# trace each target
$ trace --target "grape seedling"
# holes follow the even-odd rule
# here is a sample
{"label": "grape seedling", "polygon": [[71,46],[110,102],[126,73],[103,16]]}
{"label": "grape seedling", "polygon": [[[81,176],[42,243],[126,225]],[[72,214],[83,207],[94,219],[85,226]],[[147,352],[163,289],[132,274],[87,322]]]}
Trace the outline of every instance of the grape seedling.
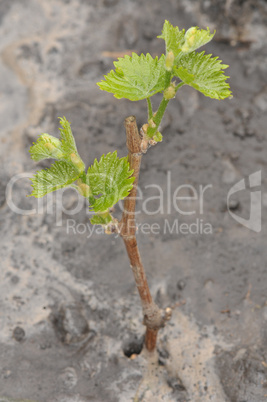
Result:
{"label": "grape seedling", "polygon": [[[149,54],[126,56],[114,62],[115,69],[110,71],[98,85],[100,89],[111,93],[118,99],[125,98],[132,101],[147,100],[148,118],[139,131],[134,116],[126,117],[125,122],[128,156],[119,159],[116,151],[102,156],[99,161],[95,160],[86,172],[85,165],[78,153],[70,125],[65,117],[60,119],[60,139],[43,133],[29,151],[34,162],[49,158],[56,159],[50,168],[37,171],[32,180],[33,190],[31,196],[42,197],[51,192],[67,186],[75,187],[80,194],[88,200],[90,210],[95,212],[90,220],[92,225],[102,225],[107,233],[119,233],[124,242],[141,300],[144,318],[143,322],[146,327],[145,344],[148,351],[155,350],[158,331],[170,317],[170,308],[163,311],[153,302],[137,245],[135,217],[136,194],[142,156],[150,147],[162,142],[163,137],[159,130],[164,113],[169,103],[176,95],[178,90],[185,85],[189,85],[206,96],[218,100],[230,97],[231,93],[224,71],[228,66],[222,63],[218,58],[204,52],[195,52],[201,47],[211,41],[215,33],[211,33],[209,29],[190,28],[186,31],[173,26],[166,20],[159,38],[165,41],[166,53],[154,58]],[[111,211],[114,205],[124,198],[124,210],[120,222],[114,218]],[[157,93],[162,93],[162,99],[156,110],[153,109],[151,99]]]}

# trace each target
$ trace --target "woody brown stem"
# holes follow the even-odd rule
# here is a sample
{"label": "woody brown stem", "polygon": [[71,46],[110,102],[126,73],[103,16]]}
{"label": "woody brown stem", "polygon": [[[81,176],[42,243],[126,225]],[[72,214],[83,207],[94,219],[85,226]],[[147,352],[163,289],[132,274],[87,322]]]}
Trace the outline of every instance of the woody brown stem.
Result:
{"label": "woody brown stem", "polygon": [[134,170],[133,176],[135,177],[133,187],[129,194],[125,199],[124,204],[124,209],[121,221],[119,224],[119,232],[124,241],[130,263],[134,276],[136,284],[141,300],[144,318],[144,325],[146,325],[145,345],[148,351],[153,351],[156,346],[157,334],[159,329],[164,326],[165,322],[169,317],[154,303],[148,285],[144,269],[138,248],[136,237],[135,208],[136,202],[136,195],[142,155],[143,146],[141,137],[138,131],[135,116],[131,116],[125,119],[125,126],[126,130],[128,154],[130,169]]}

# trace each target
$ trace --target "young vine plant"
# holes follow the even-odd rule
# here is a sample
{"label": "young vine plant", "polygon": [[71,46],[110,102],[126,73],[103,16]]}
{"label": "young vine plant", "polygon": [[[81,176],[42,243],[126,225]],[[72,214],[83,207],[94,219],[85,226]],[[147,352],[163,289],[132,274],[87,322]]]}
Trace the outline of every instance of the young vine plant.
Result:
{"label": "young vine plant", "polygon": [[[86,172],[84,163],[78,153],[70,125],[65,117],[60,118],[60,139],[56,138],[48,134],[42,134],[30,149],[31,156],[34,161],[39,161],[50,158],[55,160],[50,168],[37,171],[31,180],[33,189],[31,196],[41,197],[56,190],[69,186],[76,188],[80,194],[88,200],[90,209],[93,215],[90,220],[92,224],[103,225],[108,234],[119,229],[118,221],[111,214],[112,207],[119,201],[132,194],[133,188],[137,183],[140,164],[136,167],[132,155],[138,155],[146,152],[149,147],[162,141],[163,137],[159,130],[160,124],[169,102],[175,97],[178,90],[185,85],[189,85],[207,97],[220,100],[231,97],[231,91],[224,71],[228,66],[224,64],[216,57],[196,50],[211,41],[215,33],[211,33],[209,29],[201,29],[197,27],[192,27],[186,31],[173,26],[166,20],[162,32],[158,38],[165,40],[166,53],[154,58],[149,53],[138,55],[132,52],[132,56],[126,55],[114,62],[115,69],[110,71],[98,85],[100,89],[111,93],[118,99],[124,98],[132,101],[147,100],[148,118],[138,134],[141,142],[137,152],[131,153],[128,143],[132,141],[133,149],[137,140],[131,137],[131,129],[128,130],[127,144],[130,156],[118,158],[116,151],[102,156],[99,160],[95,159],[93,163]],[[149,290],[142,292],[139,274],[138,281],[138,289],[142,302],[147,328],[153,330],[151,351],[155,345],[155,333],[163,324],[159,321],[152,323],[157,314],[146,306],[153,301],[149,294],[148,301],[142,300],[148,295]],[[137,245],[128,247],[124,231],[126,248],[130,259],[132,268],[136,266],[143,269],[139,254],[131,254]],[[162,98],[157,109],[153,110],[151,99],[156,93],[162,93]],[[134,206],[129,204],[134,214]],[[151,317],[147,318],[150,313]]]}
{"label": "young vine plant", "polygon": [[[110,71],[98,85],[102,90],[112,93],[118,99],[124,98],[134,101],[146,99],[148,108],[148,122],[142,126],[142,134],[145,140],[153,144],[162,141],[162,135],[159,131],[160,124],[169,101],[174,98],[178,89],[184,85],[189,85],[208,97],[216,99],[224,99],[232,95],[223,70],[229,66],[222,64],[218,58],[204,52],[194,52],[213,39],[214,33],[194,26],[186,31],[173,26],[166,20],[162,32],[158,38],[165,40],[166,54],[153,58],[149,53],[138,55],[134,52],[131,57],[127,55],[114,62],[115,69]],[[32,160],[39,161],[50,158],[57,160],[49,168],[38,171],[31,180],[33,189],[31,196],[41,197],[51,192],[67,186],[75,187],[81,195],[88,199],[91,210],[96,213],[90,220],[92,224],[106,225],[113,220],[109,210],[120,200],[128,195],[134,182],[127,158],[118,158],[116,151],[102,156],[99,161],[95,160],[92,166],[85,173],[85,165],[78,153],[69,122],[65,118],[60,118],[60,139],[47,134],[42,134],[30,149]],[[150,98],[157,93],[162,93],[162,99],[157,111],[154,114]]]}

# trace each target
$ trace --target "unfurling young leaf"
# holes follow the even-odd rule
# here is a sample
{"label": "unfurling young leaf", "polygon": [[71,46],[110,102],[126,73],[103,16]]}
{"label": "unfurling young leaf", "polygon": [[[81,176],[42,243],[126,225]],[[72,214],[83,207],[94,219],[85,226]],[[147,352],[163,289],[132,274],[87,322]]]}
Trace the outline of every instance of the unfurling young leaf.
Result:
{"label": "unfurling young leaf", "polygon": [[60,140],[48,134],[42,134],[37,140],[37,142],[31,147],[29,151],[33,160],[36,161],[41,161],[41,160],[50,158],[57,159],[61,159],[64,155],[62,147]]}
{"label": "unfurling young leaf", "polygon": [[48,134],[42,134],[37,140],[37,141],[30,149],[31,156],[33,160],[38,161],[50,158],[58,160],[63,160],[70,163],[81,173],[85,170],[85,166],[78,153],[73,135],[71,129],[70,124],[64,116],[63,118],[60,118],[60,123],[62,128],[59,128],[60,132],[60,139],[59,139]]}
{"label": "unfurling young leaf", "polygon": [[78,170],[66,161],[56,161],[51,167],[47,169],[43,169],[39,171],[31,178],[33,190],[31,196],[38,198],[42,197],[47,194],[54,191],[67,186],[71,184],[79,178],[80,174]]}
{"label": "unfurling young leaf", "polygon": [[175,28],[169,21],[165,20],[162,31],[162,34],[157,37],[164,40],[165,40],[166,54],[167,55],[171,52],[173,53],[175,58],[176,58],[181,51],[181,47],[183,46],[184,42],[185,31],[184,29],[180,31],[177,25]]}
{"label": "unfurling young leaf", "polygon": [[102,156],[99,161],[95,160],[93,165],[88,170],[86,181],[90,188],[93,195],[96,198],[94,204],[90,206],[95,212],[106,211],[119,201],[127,196],[132,188],[135,178],[131,177],[134,172],[129,170],[129,163],[127,157],[119,158],[117,156],[117,151]]}
{"label": "unfurling young leaf", "polygon": [[66,154],[71,153],[77,153],[77,150],[75,140],[73,136],[70,124],[65,117],[61,118],[60,117],[60,122],[61,128],[59,128],[62,145],[63,149],[65,150]]}
{"label": "unfurling young leaf", "polygon": [[109,74],[105,76],[105,80],[103,80],[97,84],[101,89],[114,94],[115,97],[119,99],[124,98],[134,101],[145,99],[165,89],[165,57],[163,54],[158,60],[157,56],[154,60],[150,54],[146,55],[142,54],[139,56],[133,52],[132,57],[127,55],[123,58],[120,58],[114,62],[115,70],[111,70]]}
{"label": "unfurling young leaf", "polygon": [[85,170],[85,166],[77,151],[75,140],[71,129],[70,124],[65,117],[61,118],[60,119],[60,123],[62,128],[59,128],[60,132],[61,141],[63,150],[65,154],[64,159],[65,160],[72,163],[79,171],[81,173]]}
{"label": "unfurling young leaf", "polygon": [[199,27],[193,27],[189,29],[188,29],[185,34],[185,41],[181,49],[183,53],[189,53],[201,47],[211,41],[215,33],[211,34],[209,28],[206,29],[208,30],[202,29],[197,28]]}
{"label": "unfurling young leaf", "polygon": [[163,27],[162,34],[157,37],[165,40],[166,56],[170,54],[170,52],[174,54],[174,57],[177,62],[181,56],[185,53],[189,53],[199,48],[207,43],[212,40],[215,33],[211,34],[209,28],[205,29],[200,29],[197,27],[192,27],[185,32],[184,28],[181,32],[178,27],[175,27],[166,20]]}
{"label": "unfurling young leaf", "polygon": [[217,99],[223,99],[231,96],[231,93],[229,85],[226,81],[228,77],[224,75],[223,69],[227,69],[228,65],[221,64],[221,61],[216,57],[211,58],[211,55],[206,55],[204,51],[200,53],[193,52],[181,58],[178,65],[174,70],[175,75],[179,77],[184,83],[191,86],[202,93],[206,96]]}

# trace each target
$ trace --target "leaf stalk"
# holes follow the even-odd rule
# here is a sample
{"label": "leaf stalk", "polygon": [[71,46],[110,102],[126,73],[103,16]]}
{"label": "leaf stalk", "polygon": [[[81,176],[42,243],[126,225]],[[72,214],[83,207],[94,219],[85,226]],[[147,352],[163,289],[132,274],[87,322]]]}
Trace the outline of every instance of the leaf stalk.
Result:
{"label": "leaf stalk", "polygon": [[148,114],[148,120],[150,120],[153,116],[153,112],[151,100],[150,98],[147,98]]}

